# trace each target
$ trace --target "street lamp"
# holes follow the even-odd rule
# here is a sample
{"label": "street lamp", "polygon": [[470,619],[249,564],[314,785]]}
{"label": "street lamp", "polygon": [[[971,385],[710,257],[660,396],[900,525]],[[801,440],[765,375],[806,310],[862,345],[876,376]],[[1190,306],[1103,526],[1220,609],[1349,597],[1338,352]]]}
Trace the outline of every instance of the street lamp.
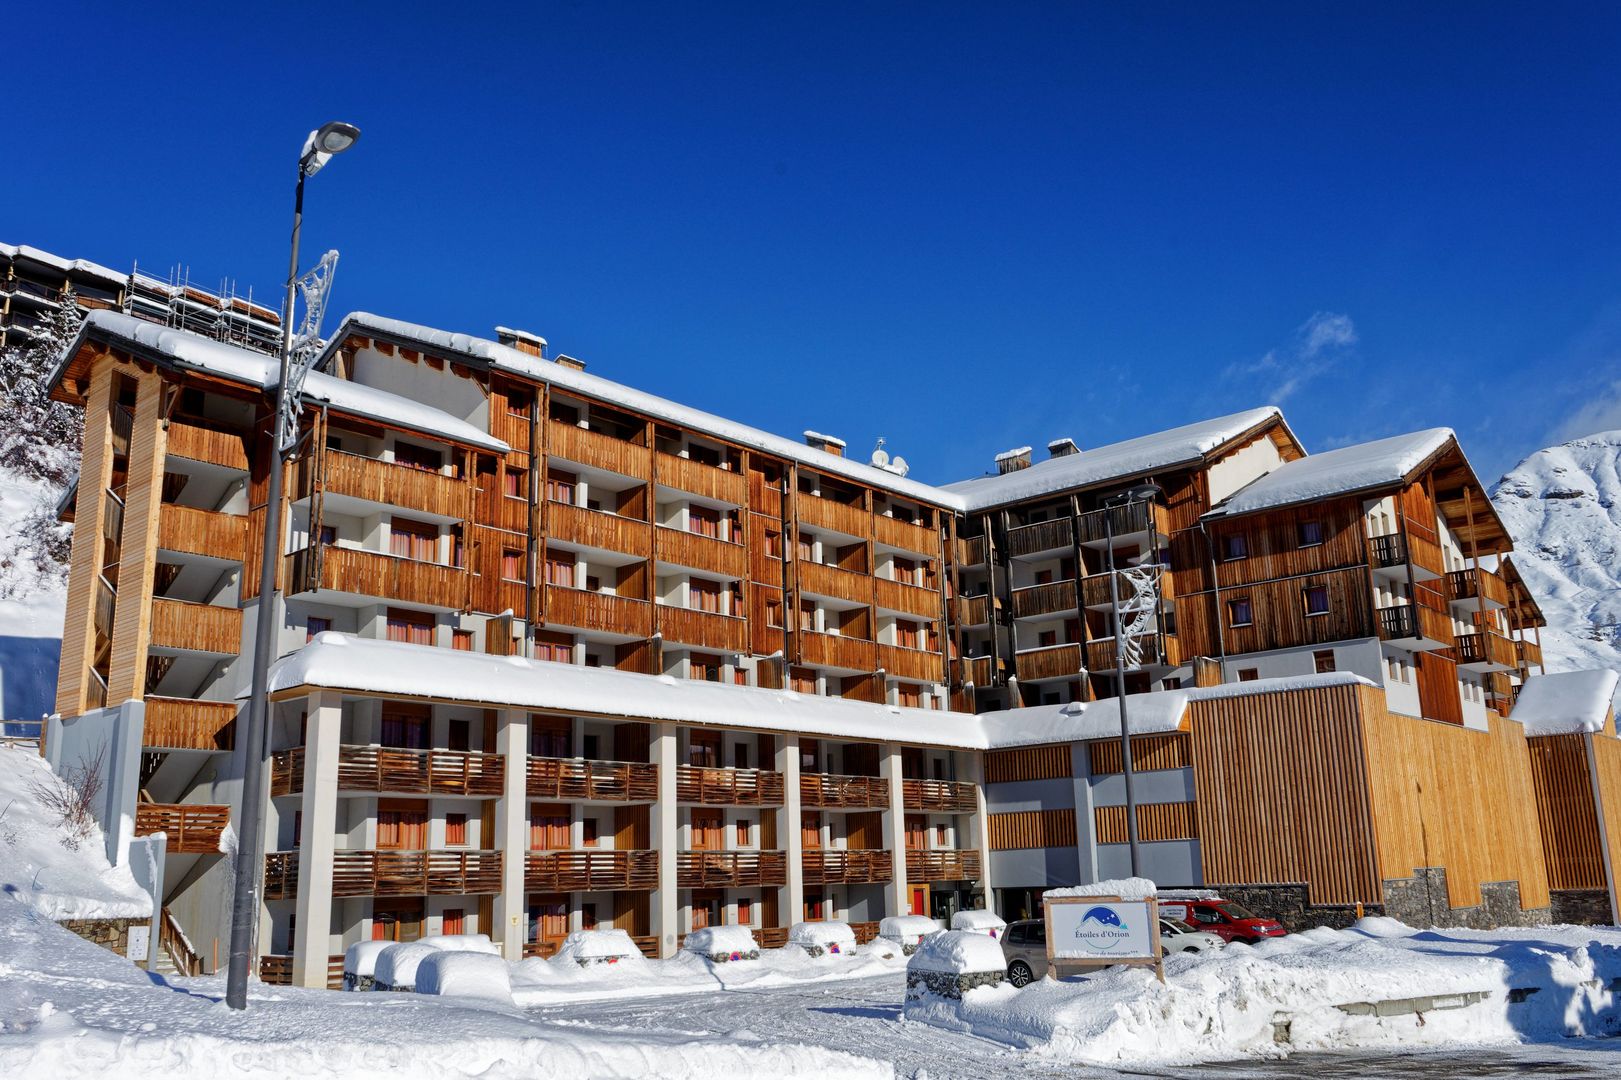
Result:
{"label": "street lamp", "polygon": [[286,393],[294,333],[294,309],[297,290],[300,234],[305,180],[320,170],[333,156],[351,148],[360,136],[357,127],[335,120],[310,133],[300,153],[291,239],[291,254],[282,315],[282,338],[270,436],[271,440],[253,663],[244,744],[244,773],[235,878],[226,1000],[231,1009],[245,1009],[258,920],[259,883],[263,868],[261,848],[265,797],[264,757],[268,738],[268,669],[273,655],[277,602],[276,575],[281,546],[281,492],[284,454],[283,419],[287,409]]}
{"label": "street lamp", "polygon": [[1125,647],[1113,537],[1113,510],[1143,502],[1151,502],[1163,494],[1158,485],[1142,484],[1103,500],[1104,519],[1115,649],[1115,659],[1122,759],[1126,801],[1126,811],[1131,877],[1140,876],[1140,856],[1135,803],[1133,766],[1125,688]]}

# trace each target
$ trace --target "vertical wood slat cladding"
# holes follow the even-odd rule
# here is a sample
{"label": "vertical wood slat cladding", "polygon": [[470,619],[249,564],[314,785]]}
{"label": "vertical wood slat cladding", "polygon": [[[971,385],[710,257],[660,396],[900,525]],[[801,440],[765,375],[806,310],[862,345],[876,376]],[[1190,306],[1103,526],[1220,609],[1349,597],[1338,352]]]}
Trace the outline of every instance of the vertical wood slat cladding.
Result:
{"label": "vertical wood slat cladding", "polygon": [[70,552],[70,573],[66,601],[55,710],[68,719],[84,713],[89,670],[95,647],[92,614],[103,554],[102,533],[113,454],[110,406],[113,360],[103,356],[95,361],[84,411],[80,478]]}
{"label": "vertical wood slat cladding", "polygon": [[[1137,807],[1138,840],[1144,842],[1199,839],[1196,802],[1176,802],[1172,803],[1142,804]],[[1094,807],[1094,826],[1098,843],[1129,843],[1126,808],[1122,805]]]}
{"label": "vertical wood slat cladding", "polygon": [[1010,750],[990,751],[985,754],[985,780],[986,784],[1065,778],[1072,777],[1071,751],[1068,744],[1055,744]]}
{"label": "vertical wood slat cladding", "polygon": [[152,565],[159,534],[166,434],[161,417],[163,382],[155,372],[144,372],[136,378],[137,394],[130,439],[122,532],[119,543],[120,567],[108,691],[109,705],[141,696],[145,693],[146,663],[150,639],[153,586]]}
{"label": "vertical wood slat cladding", "polygon": [[[1134,772],[1176,769],[1189,767],[1192,763],[1191,754],[1191,737],[1185,734],[1165,734],[1167,735],[1134,736],[1131,741]],[[1092,775],[1104,775],[1124,772],[1120,742],[1112,739],[1087,743],[1090,768]]]}
{"label": "vertical wood slat cladding", "polygon": [[1425,717],[1456,725],[1463,724],[1462,708],[1457,679],[1457,667],[1454,661],[1434,652],[1413,654],[1412,660],[1417,671],[1417,683],[1421,712]]}
{"label": "vertical wood slat cladding", "polygon": [[1613,899],[1621,895],[1621,740],[1605,732],[1591,736],[1598,782],[1599,796],[1602,802],[1604,827],[1608,840],[1608,855],[1612,875],[1608,885]]}
{"label": "vertical wood slat cladding", "polygon": [[1076,845],[1077,837],[1074,813],[1071,809],[1051,809],[1045,810],[1000,813],[988,815],[987,834],[989,850],[1013,850],[1043,848],[1070,848]]}
{"label": "vertical wood slat cladding", "polygon": [[1584,736],[1578,733],[1528,738],[1529,757],[1549,889],[1593,889],[1605,887],[1598,817]]}

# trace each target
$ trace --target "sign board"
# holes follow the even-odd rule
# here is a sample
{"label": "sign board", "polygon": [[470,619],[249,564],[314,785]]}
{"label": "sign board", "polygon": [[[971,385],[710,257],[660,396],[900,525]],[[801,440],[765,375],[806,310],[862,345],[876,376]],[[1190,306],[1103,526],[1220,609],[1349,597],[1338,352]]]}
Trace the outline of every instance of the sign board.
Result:
{"label": "sign board", "polygon": [[131,961],[145,962],[149,956],[151,927],[146,924],[131,924],[128,928],[128,942],[126,955]]}
{"label": "sign board", "polygon": [[1116,965],[1154,966],[1163,982],[1158,906],[1156,899],[1128,900],[1112,896],[1076,896],[1044,898],[1048,959],[1053,968],[1087,969]]}

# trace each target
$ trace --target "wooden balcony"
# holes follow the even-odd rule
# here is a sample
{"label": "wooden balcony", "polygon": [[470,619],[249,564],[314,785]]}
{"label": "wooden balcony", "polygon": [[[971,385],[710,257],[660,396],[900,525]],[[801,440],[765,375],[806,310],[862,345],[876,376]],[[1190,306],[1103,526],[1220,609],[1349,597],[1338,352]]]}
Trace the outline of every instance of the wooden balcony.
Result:
{"label": "wooden balcony", "polygon": [[994,675],[1000,673],[993,670],[993,658],[988,656],[961,657],[956,661],[958,668],[957,681],[961,683],[971,682],[977,687],[987,687],[992,685]]}
{"label": "wooden balcony", "polygon": [[[420,850],[337,850],[332,859],[332,897],[373,897],[488,894],[501,892],[502,851]],[[267,853],[263,897],[267,900],[296,899],[297,893],[299,850]]]}
{"label": "wooden balcony", "polygon": [[237,712],[237,703],[228,701],[210,701],[154,696],[147,696],[144,701],[145,711],[142,744],[146,748],[169,750],[230,750],[234,748],[234,722]]}
{"label": "wooden balcony", "polygon": [[650,637],[652,632],[652,605],[645,601],[607,594],[554,586],[545,590],[544,624],[599,630],[642,638]]}
{"label": "wooden balcony", "polygon": [[796,501],[798,519],[804,525],[825,529],[858,538],[866,538],[872,535],[872,515],[860,506],[850,505],[811,495],[800,494]]}
{"label": "wooden balcony", "polygon": [[1482,606],[1487,610],[1499,610],[1508,606],[1508,589],[1505,581],[1497,574],[1479,567],[1448,572],[1448,598],[1456,608],[1474,612]]}
{"label": "wooden balcony", "polygon": [[747,553],[744,545],[694,533],[685,530],[661,526],[657,530],[655,541],[658,559],[660,565],[673,565],[718,574],[731,579],[742,579],[747,573]]}
{"label": "wooden balcony", "polygon": [[192,603],[159,597],[155,597],[152,602],[150,646],[156,647],[225,656],[238,654],[241,644],[241,608]]}
{"label": "wooden balcony", "polygon": [[1439,546],[1432,541],[1420,538],[1411,538],[1409,533],[1400,532],[1371,537],[1369,541],[1370,562],[1375,573],[1403,580],[1410,571],[1416,581],[1434,580],[1440,574],[1430,567],[1442,566]]}
{"label": "wooden balcony", "polygon": [[742,618],[660,604],[657,609],[657,624],[666,642],[675,643],[728,652],[744,652],[747,647],[747,621]]}
{"label": "wooden balcony", "polygon": [[892,855],[888,850],[874,849],[839,850],[835,849],[815,849],[803,851],[802,863],[804,883],[808,885],[858,884],[887,882],[893,879]]}
{"label": "wooden balcony", "polygon": [[801,804],[806,807],[867,809],[889,807],[889,781],[883,777],[814,773],[805,773],[800,776]]}
{"label": "wooden balcony", "polygon": [[1072,551],[1074,546],[1073,535],[1070,518],[1060,518],[1009,529],[1007,533],[1006,546],[1008,555],[1013,558],[1024,558],[1053,552]]}
{"label": "wooden balcony", "polygon": [[858,638],[807,631],[802,631],[797,635],[801,650],[800,663],[863,672],[875,671],[877,667],[877,647],[873,642]]}
{"label": "wooden balcony", "polygon": [[795,567],[801,591],[835,599],[853,601],[864,604],[871,602],[874,592],[874,579],[869,575],[841,569],[833,566],[801,560],[796,562]]}
{"label": "wooden balcony", "polygon": [[558,892],[612,890],[650,890],[658,888],[658,852],[651,850],[562,850],[525,853],[525,890],[544,892]]}
{"label": "wooden balcony", "polygon": [[1017,676],[1022,682],[1079,678],[1083,666],[1082,647],[1079,643],[1069,643],[1021,651],[1015,655],[1015,668]]}
{"label": "wooden balcony", "polygon": [[[404,508],[453,519],[464,519],[471,516],[471,488],[467,482],[458,478],[347,452],[328,450],[319,459],[325,468],[320,480],[326,494],[346,496],[375,504]],[[306,458],[298,462],[292,491],[310,492],[314,459]]]}
{"label": "wooden balcony", "polygon": [[966,538],[960,537],[956,539],[955,552],[955,562],[961,566],[976,566],[985,563],[985,542],[983,537],[972,537]]}
{"label": "wooden balcony", "polygon": [[455,611],[465,606],[469,591],[467,574],[463,569],[439,564],[413,560],[377,552],[327,545],[311,545],[286,557],[289,592],[293,595],[325,590]]}
{"label": "wooden balcony", "polygon": [[605,469],[621,475],[646,480],[651,474],[651,452],[648,447],[636,445],[604,433],[549,419],[547,426],[547,455],[584,465]]}
{"label": "wooden balcony", "polygon": [[993,608],[992,597],[982,594],[975,596],[959,596],[955,598],[955,615],[958,623],[964,627],[977,627],[989,624]]}
{"label": "wooden balcony", "polygon": [[[1139,661],[1136,665],[1128,665],[1126,671],[1139,671],[1148,668],[1180,666],[1181,654],[1178,640],[1174,634],[1150,634],[1138,635]],[[1116,670],[1116,641],[1112,636],[1087,642],[1088,670],[1095,672],[1107,673]]]}
{"label": "wooden balcony", "polygon": [[683,851],[677,853],[677,888],[694,889],[769,886],[781,886],[787,883],[786,853],[779,850],[761,851]]}
{"label": "wooden balcony", "polygon": [[1522,639],[1514,642],[1516,652],[1517,666],[1528,672],[1531,667],[1535,666],[1540,670],[1543,666],[1543,655],[1540,643]]}
{"label": "wooden balcony", "polygon": [[248,471],[248,457],[243,434],[217,430],[172,419],[167,426],[166,455],[211,463],[242,472]]}
{"label": "wooden balcony", "polygon": [[935,652],[880,644],[877,648],[877,666],[883,669],[888,675],[902,679],[931,682],[942,682],[944,677],[942,656]]}
{"label": "wooden balcony", "polygon": [[754,769],[714,768],[679,764],[677,771],[677,800],[682,803],[714,806],[781,805],[784,800],[784,783],[782,774],[774,771]]}
{"label": "wooden balcony", "polygon": [[1451,646],[1453,639],[1452,623],[1445,613],[1429,607],[1407,603],[1377,610],[1380,640],[1416,651],[1427,651]]}
{"label": "wooden balcony", "polygon": [[938,558],[941,550],[941,539],[938,531],[924,526],[903,521],[881,514],[874,514],[872,518],[874,529],[874,539],[881,544],[931,558]]}
{"label": "wooden balcony", "polygon": [[1455,639],[1455,656],[1459,668],[1479,672],[1503,672],[1514,670],[1518,665],[1514,642],[1502,635],[1491,631],[1480,631],[1473,633],[1458,635]]}
{"label": "wooden balcony", "polygon": [[1157,536],[1164,540],[1169,536],[1169,513],[1166,507],[1153,502],[1135,502],[1119,507],[1101,509],[1082,514],[1077,520],[1078,537],[1082,546],[1097,547],[1106,546],[1109,536],[1113,536],[1115,543],[1142,544],[1149,535]]}
{"label": "wooden balcony", "polygon": [[976,785],[967,782],[936,780],[906,779],[902,785],[905,810],[941,813],[975,813],[978,809],[978,797]]}
{"label": "wooden balcony", "polygon": [[230,820],[230,806],[224,805],[136,803],[135,836],[145,836],[161,833],[166,834],[166,851],[170,854],[219,854],[221,838]]}
{"label": "wooden balcony", "polygon": [[[259,957],[258,977],[261,982],[267,985],[291,986],[292,982],[294,957],[290,955],[265,954]],[[328,974],[326,988],[330,990],[342,990],[344,985],[344,968],[345,957],[342,953],[328,956],[327,966]]]}
{"label": "wooden balcony", "polygon": [[547,534],[551,539],[584,547],[608,550],[644,559],[649,557],[651,549],[651,530],[647,522],[565,503],[551,501],[544,508]]}
{"label": "wooden balcony", "polygon": [[973,850],[907,850],[906,855],[906,877],[908,882],[925,882],[971,880],[981,877],[981,863],[980,852]]}
{"label": "wooden balcony", "polygon": [[244,559],[246,549],[247,517],[165,503],[160,510],[158,547],[164,550],[207,557],[241,563]]}
{"label": "wooden balcony", "polygon": [[527,765],[527,795],[534,799],[607,802],[651,802],[657,799],[658,765],[650,763],[617,762],[530,756]]}
{"label": "wooden balcony", "polygon": [[1077,610],[1075,583],[1073,579],[1029,586],[1013,590],[1011,595],[1014,618],[1049,617],[1055,615],[1074,616]]}
{"label": "wooden balcony", "polygon": [[659,451],[654,454],[654,465],[658,484],[678,490],[738,506],[744,505],[747,500],[747,480],[742,474]]}
{"label": "wooden balcony", "polygon": [[875,603],[879,608],[930,619],[941,618],[942,604],[940,593],[934,589],[909,584],[880,577],[873,579],[875,587]]}
{"label": "wooden balcony", "polygon": [[[501,796],[504,788],[504,763],[502,755],[450,750],[424,750],[363,745],[339,746],[337,788],[341,792],[393,794],[429,794],[453,796]],[[303,791],[306,748],[301,746],[279,751],[272,756],[271,791],[276,797]]]}

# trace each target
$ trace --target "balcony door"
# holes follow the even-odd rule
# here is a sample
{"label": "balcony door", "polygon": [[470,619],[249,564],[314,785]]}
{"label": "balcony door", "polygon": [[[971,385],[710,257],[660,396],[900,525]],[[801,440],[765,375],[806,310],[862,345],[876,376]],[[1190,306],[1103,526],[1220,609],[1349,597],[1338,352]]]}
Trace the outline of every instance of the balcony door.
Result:
{"label": "balcony door", "polygon": [[384,747],[422,750],[428,748],[430,731],[429,716],[426,709],[420,712],[395,708],[382,714],[379,743]]}
{"label": "balcony door", "polygon": [[528,937],[529,942],[552,942],[561,943],[568,935],[570,921],[566,896],[559,894],[531,894],[527,905]]}
{"label": "balcony door", "polygon": [[692,929],[698,930],[721,924],[721,913],[723,909],[722,890],[693,890],[691,897]]}
{"label": "balcony door", "polygon": [[702,810],[695,809],[691,813],[692,851],[719,851],[724,849],[724,813],[718,810]]}
{"label": "balcony door", "polygon": [[428,807],[425,800],[380,799],[378,803],[377,822],[377,848],[381,850],[402,851],[421,851],[427,848]]}
{"label": "balcony door", "polygon": [[692,731],[689,737],[688,760],[689,765],[707,768],[717,768],[722,766],[722,734],[717,731]]}
{"label": "balcony door", "polygon": [[918,815],[907,815],[905,819],[905,842],[907,851],[920,851],[926,849],[927,821],[926,816]]}
{"label": "balcony door", "polygon": [[422,898],[405,898],[374,902],[371,932],[371,940],[407,942],[421,939],[424,913],[424,902]]}

